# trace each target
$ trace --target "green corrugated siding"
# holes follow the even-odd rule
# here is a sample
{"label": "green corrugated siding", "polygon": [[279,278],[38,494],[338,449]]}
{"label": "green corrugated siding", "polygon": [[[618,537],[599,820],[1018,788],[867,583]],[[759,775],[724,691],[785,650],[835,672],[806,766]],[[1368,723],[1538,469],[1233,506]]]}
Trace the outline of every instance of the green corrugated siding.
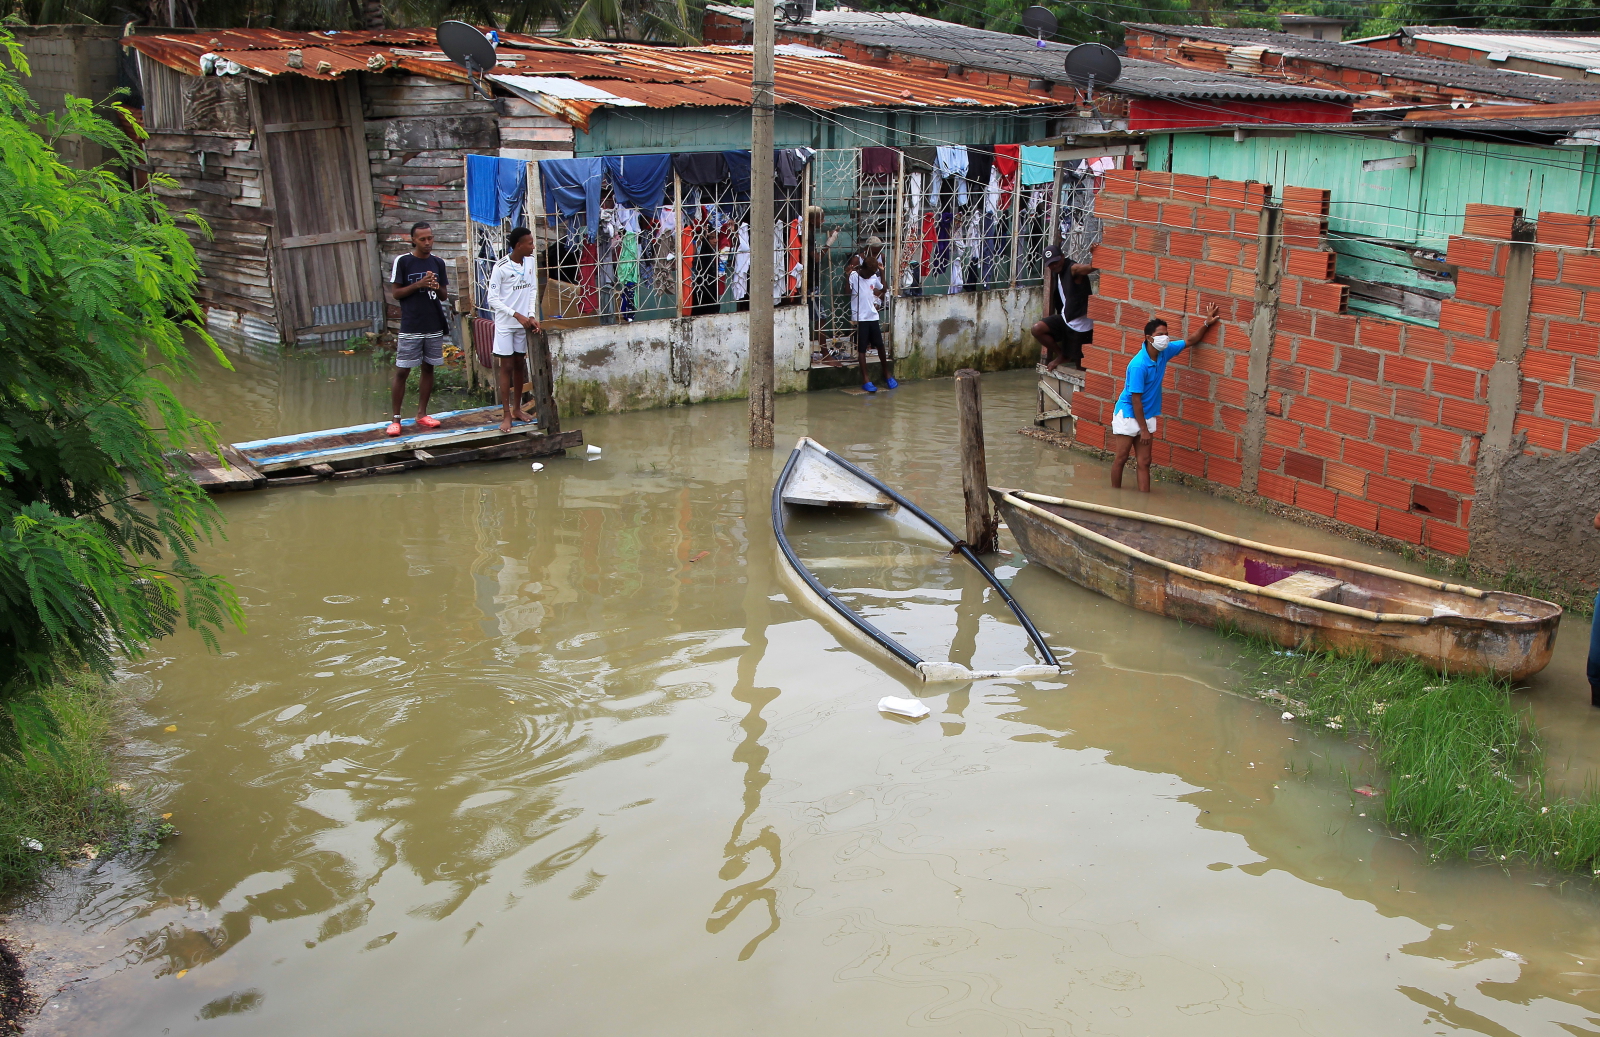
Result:
{"label": "green corrugated siding", "polygon": [[[851,148],[875,145],[988,144],[1022,142],[1046,136],[1045,119],[978,111],[892,112],[858,109],[838,109],[820,113],[794,107],[781,107],[774,132],[776,147]],[[574,150],[577,157],[642,153],[747,149],[750,141],[750,113],[748,108],[681,107],[664,109],[634,108],[601,108],[592,115],[589,133],[575,132]]]}
{"label": "green corrugated siding", "polygon": [[[1594,148],[1543,148],[1438,138],[1420,146],[1390,140],[1311,132],[1288,137],[1252,137],[1236,143],[1231,135],[1179,134],[1156,136],[1150,143],[1151,168],[1282,186],[1325,188],[1331,190],[1330,229],[1349,234],[1392,239],[1442,249],[1450,235],[1461,232],[1465,204],[1476,203],[1521,207],[1530,220],[1543,210],[1599,215]],[[1364,172],[1362,161],[1416,155],[1415,168]]]}

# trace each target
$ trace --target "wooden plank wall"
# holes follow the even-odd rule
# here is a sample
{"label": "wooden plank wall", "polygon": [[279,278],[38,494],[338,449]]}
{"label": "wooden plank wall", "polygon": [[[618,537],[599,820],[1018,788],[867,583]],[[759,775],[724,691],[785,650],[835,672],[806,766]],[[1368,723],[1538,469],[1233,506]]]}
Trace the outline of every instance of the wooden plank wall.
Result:
{"label": "wooden plank wall", "polygon": [[[417,221],[433,224],[437,252],[454,272],[456,257],[466,255],[464,168],[466,154],[497,154],[501,143],[495,104],[477,95],[468,96],[466,86],[420,76],[362,73],[360,83],[377,223],[381,275],[386,276],[395,256],[410,250],[409,229]],[[389,306],[390,329],[398,328],[398,307]]]}
{"label": "wooden plank wall", "polygon": [[269,232],[275,217],[263,190],[261,156],[253,136],[244,81],[226,77],[186,77],[161,68],[172,77],[163,107],[170,122],[180,109],[185,130],[153,129],[145,148],[153,170],[175,179],[176,186],[155,186],[155,190],[175,212],[194,211],[204,218],[211,232],[209,237],[191,224],[182,224],[196,248],[202,272],[198,295],[214,327],[238,327],[246,316],[270,325],[275,318],[267,248]]}

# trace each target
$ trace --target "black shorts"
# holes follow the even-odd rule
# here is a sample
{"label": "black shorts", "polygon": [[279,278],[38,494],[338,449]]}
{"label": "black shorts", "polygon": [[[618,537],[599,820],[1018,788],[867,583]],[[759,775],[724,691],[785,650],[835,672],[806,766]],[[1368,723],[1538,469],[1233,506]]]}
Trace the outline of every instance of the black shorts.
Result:
{"label": "black shorts", "polygon": [[1084,345],[1092,342],[1093,331],[1079,332],[1070,328],[1065,319],[1058,315],[1053,315],[1045,318],[1043,322],[1066,360],[1076,364],[1081,363]]}
{"label": "black shorts", "polygon": [[881,329],[881,324],[878,319],[868,321],[858,321],[856,325],[856,336],[858,355],[864,356],[866,351],[870,348],[875,348],[879,351],[880,359],[884,356],[884,342]]}

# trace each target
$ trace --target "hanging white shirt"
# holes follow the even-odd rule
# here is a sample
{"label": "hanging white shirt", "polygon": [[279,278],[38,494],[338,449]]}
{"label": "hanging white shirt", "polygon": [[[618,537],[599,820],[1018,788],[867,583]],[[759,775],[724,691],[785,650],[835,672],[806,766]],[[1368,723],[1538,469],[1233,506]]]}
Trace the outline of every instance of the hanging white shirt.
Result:
{"label": "hanging white shirt", "polygon": [[493,312],[496,330],[520,331],[522,327],[514,315],[518,313],[530,318],[535,315],[535,300],[537,279],[535,264],[531,256],[518,263],[507,256],[497,262],[489,277],[487,294],[489,305]]}

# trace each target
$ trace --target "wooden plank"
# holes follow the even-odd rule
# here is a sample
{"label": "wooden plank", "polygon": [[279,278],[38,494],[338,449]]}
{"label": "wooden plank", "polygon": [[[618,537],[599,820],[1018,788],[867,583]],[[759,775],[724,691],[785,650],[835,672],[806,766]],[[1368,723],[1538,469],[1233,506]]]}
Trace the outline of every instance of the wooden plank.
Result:
{"label": "wooden plank", "polygon": [[1039,381],[1039,389],[1043,393],[1067,413],[1070,414],[1070,404],[1068,400],[1064,398],[1048,385],[1044,380]]}
{"label": "wooden plank", "polygon": [[415,452],[417,458],[430,467],[443,467],[457,464],[515,458],[540,457],[551,456],[584,445],[581,429],[547,435],[541,434],[520,437],[515,441],[495,445],[444,452],[437,454],[421,450]]}
{"label": "wooden plank", "polygon": [[[310,464],[369,458],[410,451],[420,446],[432,449],[442,446],[505,437],[497,423],[463,430],[435,431],[416,435],[388,438],[379,434],[373,439],[350,444],[275,456],[251,455],[258,469],[268,472],[304,467]],[[523,436],[539,434],[537,427],[530,425],[514,431],[510,435]]]}
{"label": "wooden plank", "polygon": [[197,484],[210,493],[244,491],[258,489],[265,483],[266,477],[245,459],[230,448],[224,446],[221,460],[214,454],[203,452],[190,452],[186,455],[190,474]]}
{"label": "wooden plank", "polygon": [[302,235],[282,238],[279,247],[287,249],[364,240],[370,232],[366,230],[358,229],[344,231]]}
{"label": "wooden plank", "polygon": [[313,120],[267,124],[261,127],[264,133],[278,133],[332,129],[341,129],[347,126],[347,122],[341,119],[334,120]]}
{"label": "wooden plank", "polygon": [[329,465],[325,463],[320,463],[307,466],[310,472],[322,478],[330,478],[335,474],[335,470]]}

